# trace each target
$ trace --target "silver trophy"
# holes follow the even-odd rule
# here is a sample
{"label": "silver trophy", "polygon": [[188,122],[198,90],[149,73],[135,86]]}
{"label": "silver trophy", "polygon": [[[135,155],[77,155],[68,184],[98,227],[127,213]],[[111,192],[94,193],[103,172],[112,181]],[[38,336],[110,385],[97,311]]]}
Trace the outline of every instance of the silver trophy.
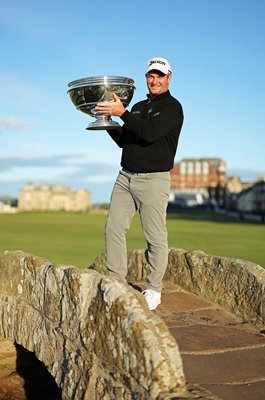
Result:
{"label": "silver trophy", "polygon": [[125,77],[113,76],[99,76],[95,77],[89,77],[73,81],[68,84],[69,89],[67,93],[68,93],[76,109],[96,118],[96,121],[90,123],[86,129],[91,130],[105,130],[114,129],[120,126],[117,122],[113,121],[109,115],[101,114],[95,110],[97,103],[104,102],[113,102],[113,92],[118,96],[125,107],[127,107],[132,99],[135,87],[134,86],[134,80]]}

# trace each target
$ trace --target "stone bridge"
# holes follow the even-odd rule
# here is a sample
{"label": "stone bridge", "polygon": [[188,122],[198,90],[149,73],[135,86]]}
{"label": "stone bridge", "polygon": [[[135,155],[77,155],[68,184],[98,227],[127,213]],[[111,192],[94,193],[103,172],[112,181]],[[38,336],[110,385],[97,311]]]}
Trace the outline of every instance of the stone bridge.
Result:
{"label": "stone bridge", "polygon": [[[137,290],[126,284],[106,276],[106,265],[104,256],[100,256],[90,268],[85,270],[78,269],[73,266],[53,265],[45,259],[21,252],[6,252],[0,254],[0,307],[1,313],[0,336],[13,341],[31,352],[45,365],[61,390],[62,399],[84,400],[131,399],[139,400],[173,398],[168,396],[174,392],[175,398],[185,398],[186,381],[178,345],[165,324],[156,314],[148,310],[145,301]],[[241,318],[255,325],[262,325],[265,321],[265,270],[257,265],[244,261],[222,257],[210,256],[200,251],[188,252],[181,249],[172,249],[169,254],[169,260],[165,281],[176,283],[188,291],[194,293],[207,300],[212,301]],[[128,280],[135,283],[145,278],[148,266],[142,249],[128,253]]]}

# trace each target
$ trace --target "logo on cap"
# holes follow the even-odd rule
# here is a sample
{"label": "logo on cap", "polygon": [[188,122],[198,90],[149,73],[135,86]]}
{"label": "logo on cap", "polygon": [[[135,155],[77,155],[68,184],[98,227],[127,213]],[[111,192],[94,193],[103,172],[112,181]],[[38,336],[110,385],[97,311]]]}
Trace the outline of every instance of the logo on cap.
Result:
{"label": "logo on cap", "polygon": [[166,65],[167,64],[163,61],[161,60],[151,60],[149,64],[149,66],[150,66],[155,63],[162,64],[162,65]]}

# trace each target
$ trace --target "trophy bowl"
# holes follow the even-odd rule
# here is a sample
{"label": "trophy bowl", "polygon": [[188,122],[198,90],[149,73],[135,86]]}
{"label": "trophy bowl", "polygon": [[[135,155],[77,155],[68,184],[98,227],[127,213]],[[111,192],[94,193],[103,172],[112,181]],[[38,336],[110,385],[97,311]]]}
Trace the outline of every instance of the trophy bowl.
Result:
{"label": "trophy bowl", "polygon": [[95,77],[89,77],[73,81],[68,84],[69,90],[67,91],[76,109],[96,118],[94,122],[90,123],[86,129],[91,130],[107,130],[114,129],[120,126],[118,123],[112,120],[110,115],[100,114],[95,109],[97,103],[104,102],[113,102],[113,92],[118,96],[125,107],[127,107],[132,99],[135,88],[134,86],[134,82],[131,78],[116,76],[97,76]]}

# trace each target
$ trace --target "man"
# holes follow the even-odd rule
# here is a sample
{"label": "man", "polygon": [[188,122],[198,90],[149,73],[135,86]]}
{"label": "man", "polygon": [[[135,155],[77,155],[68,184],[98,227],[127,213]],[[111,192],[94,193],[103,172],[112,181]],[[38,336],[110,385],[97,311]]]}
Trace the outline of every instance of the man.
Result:
{"label": "man", "polygon": [[110,207],[105,227],[107,267],[110,275],[123,280],[127,274],[127,263],[126,232],[136,211],[139,212],[143,231],[147,244],[146,256],[150,267],[150,272],[146,280],[146,289],[143,293],[150,310],[154,310],[161,302],[162,281],[168,262],[168,249],[166,219],[166,212],[170,188],[170,171],[174,164],[174,158],[183,121],[183,113],[181,105],[170,93],[168,89],[172,76],[170,64],[165,58],[155,57],[149,61],[146,74],[147,85],[149,92],[147,99],[139,102],[132,107],[131,112],[125,109],[118,96],[113,94],[114,102],[98,103],[96,110],[101,113],[120,117],[124,124],[120,129],[111,130],[107,131],[111,137],[122,150],[121,168],[112,193]]}

